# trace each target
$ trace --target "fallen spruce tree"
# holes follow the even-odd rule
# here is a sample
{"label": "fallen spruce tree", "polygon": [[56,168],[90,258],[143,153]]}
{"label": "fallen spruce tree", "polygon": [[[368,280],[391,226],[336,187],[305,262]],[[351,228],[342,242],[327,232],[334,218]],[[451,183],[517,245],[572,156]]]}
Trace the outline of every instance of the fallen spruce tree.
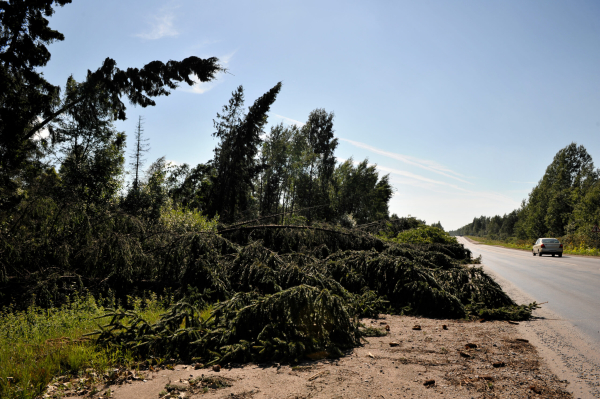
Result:
{"label": "fallen spruce tree", "polygon": [[106,316],[111,320],[94,334],[99,344],[127,349],[142,357],[176,358],[185,361],[201,361],[205,364],[270,360],[297,361],[305,357],[341,356],[344,350],[360,345],[361,335],[359,317],[374,317],[383,312],[441,318],[480,318],[517,320],[528,319],[536,304],[517,306],[480,267],[472,266],[471,252],[458,243],[411,244],[388,241],[359,229],[350,230],[326,225],[308,226],[239,226],[216,233],[194,234],[181,239],[171,250],[181,263],[176,274],[153,277],[178,280],[188,288],[179,290],[180,300],[155,323],[150,324],[134,312],[121,309],[111,310]]}

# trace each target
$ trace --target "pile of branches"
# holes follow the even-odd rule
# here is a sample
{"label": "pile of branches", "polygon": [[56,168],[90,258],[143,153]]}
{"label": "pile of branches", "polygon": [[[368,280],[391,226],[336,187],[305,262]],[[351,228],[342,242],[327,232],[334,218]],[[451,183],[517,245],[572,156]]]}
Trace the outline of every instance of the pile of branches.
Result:
{"label": "pile of branches", "polygon": [[[532,307],[516,305],[481,268],[466,265],[471,259],[471,252],[459,244],[401,244],[384,241],[369,233],[324,225],[302,226],[243,226],[221,230],[220,234],[197,234],[179,242],[187,249],[173,254],[186,253],[178,258],[180,267],[158,277],[180,281],[179,301],[156,323],[150,324],[131,311],[117,310],[109,312],[110,322],[95,333],[100,344],[128,349],[144,357],[166,357],[201,361],[206,364],[271,360],[297,361],[306,356],[341,356],[344,350],[360,345],[359,317],[375,317],[382,312],[442,318],[481,317],[507,319],[530,318]],[[207,307],[211,307],[210,317],[202,317]],[[186,292],[204,293],[190,296]]]}

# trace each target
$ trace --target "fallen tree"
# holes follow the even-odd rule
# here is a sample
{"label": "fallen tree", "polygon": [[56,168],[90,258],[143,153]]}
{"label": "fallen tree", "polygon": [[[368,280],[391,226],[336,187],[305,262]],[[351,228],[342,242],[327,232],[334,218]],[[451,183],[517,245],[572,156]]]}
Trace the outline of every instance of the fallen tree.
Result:
{"label": "fallen tree", "polygon": [[170,357],[185,360],[200,360],[209,365],[217,362],[274,360],[295,361],[307,356],[341,356],[344,350],[360,344],[360,317],[373,316],[383,312],[443,318],[477,317],[521,320],[529,317],[535,304],[517,306],[493,279],[480,268],[469,264],[472,254],[459,244],[407,244],[385,241],[366,232],[329,226],[278,226],[267,225],[238,227],[212,234],[198,234],[188,242],[190,253],[180,270],[179,301],[156,323],[150,324],[131,311],[115,310],[106,315],[112,319],[94,334],[100,344],[128,349],[143,357]]}

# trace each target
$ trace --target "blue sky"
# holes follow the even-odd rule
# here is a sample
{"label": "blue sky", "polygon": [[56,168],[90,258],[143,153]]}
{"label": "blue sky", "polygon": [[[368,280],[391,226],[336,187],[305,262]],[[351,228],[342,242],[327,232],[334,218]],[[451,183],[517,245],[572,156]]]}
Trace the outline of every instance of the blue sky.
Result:
{"label": "blue sky", "polygon": [[189,56],[218,57],[230,71],[209,84],[193,87],[183,86],[170,96],[158,99],[156,108],[128,107],[128,120],[116,125],[132,137],[139,114],[145,119],[145,132],[151,143],[150,161],[162,156],[179,163],[197,164],[211,159],[214,146],[212,120],[238,85],[244,85],[247,106],[281,80],[284,85],[270,115],[270,123],[302,123],[315,107],[334,112],[336,136],[341,140],[336,155],[341,159],[369,160],[390,176],[396,191],[389,207],[392,213],[417,216],[431,223],[439,220],[445,228],[455,229],[471,221],[474,216],[502,214],[517,208],[540,178],[556,152],[572,142],[584,145],[600,167],[600,3],[596,1],[299,1],[202,1],[77,0],[58,10],[51,20],[51,26],[65,34],[67,40],[51,45],[52,60],[43,71],[49,82],[62,85],[70,74],[82,81],[88,69],[97,69],[105,57],[115,58],[119,67],[140,67],[153,60],[179,60]]}

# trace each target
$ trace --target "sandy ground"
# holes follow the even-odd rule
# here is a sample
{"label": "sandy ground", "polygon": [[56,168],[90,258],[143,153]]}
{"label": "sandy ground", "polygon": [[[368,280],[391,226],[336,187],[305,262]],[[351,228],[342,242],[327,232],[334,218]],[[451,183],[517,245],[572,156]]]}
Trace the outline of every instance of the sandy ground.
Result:
{"label": "sandy ground", "polygon": [[[93,396],[98,397],[157,399],[161,397],[223,398],[250,398],[254,399],[273,398],[301,399],[310,398],[573,398],[567,390],[568,383],[557,378],[543,362],[532,344],[522,340],[521,326],[498,321],[483,323],[383,315],[379,320],[364,319],[365,325],[380,328],[391,327],[388,336],[371,338],[362,346],[351,351],[344,357],[336,360],[326,359],[306,362],[296,366],[274,363],[238,365],[224,365],[219,372],[207,369],[197,369],[190,365],[177,365],[174,370],[142,371],[136,376],[144,381],[123,380],[113,385],[101,385]],[[232,386],[220,388],[215,386],[216,377]],[[412,329],[419,324],[420,330]],[[474,344],[472,349],[465,344]],[[197,379],[204,378],[204,384]],[[87,395],[73,397],[91,397]]]}

